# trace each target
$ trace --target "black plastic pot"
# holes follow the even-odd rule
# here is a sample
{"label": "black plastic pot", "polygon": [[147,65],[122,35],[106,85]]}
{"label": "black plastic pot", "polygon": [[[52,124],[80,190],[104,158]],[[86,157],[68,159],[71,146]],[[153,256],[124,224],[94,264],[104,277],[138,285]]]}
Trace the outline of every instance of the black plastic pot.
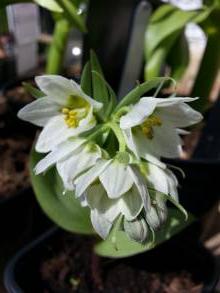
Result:
{"label": "black plastic pot", "polygon": [[[182,270],[193,271],[195,276],[198,276],[199,280],[205,284],[202,293],[215,292],[215,288],[219,278],[219,268],[216,262],[209,252],[201,246],[201,244],[194,240],[198,233],[198,227],[196,223],[194,226],[186,229],[181,233],[153,250],[149,252],[128,258],[115,260],[116,264],[124,262],[138,270],[146,270],[150,272],[177,272]],[[40,265],[44,259],[51,255],[51,251],[56,251],[55,248],[63,236],[64,237],[66,232],[53,228],[44,234],[36,240],[17,253],[9,263],[5,270],[4,279],[5,286],[9,293],[28,292],[44,292],[45,288],[45,283],[41,280],[40,273]]]}

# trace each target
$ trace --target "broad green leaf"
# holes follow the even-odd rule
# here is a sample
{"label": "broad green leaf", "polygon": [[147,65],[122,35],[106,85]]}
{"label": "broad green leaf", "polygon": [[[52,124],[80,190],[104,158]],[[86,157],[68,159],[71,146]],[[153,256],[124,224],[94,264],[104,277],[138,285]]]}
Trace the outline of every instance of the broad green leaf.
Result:
{"label": "broad green leaf", "polygon": [[[147,80],[160,75],[160,73],[162,66],[166,63],[166,59],[173,45],[178,38],[182,33],[184,31],[180,30],[178,30],[173,33],[165,38],[165,39],[161,41],[160,45],[153,51],[151,56],[150,56],[146,57],[145,76],[145,80]],[[145,47],[147,51],[148,45],[148,43],[145,43]],[[145,40],[149,42],[151,40]],[[172,58],[175,59],[175,57]],[[146,55],[147,56],[147,52]]]}
{"label": "broad green leaf", "polygon": [[63,12],[63,10],[55,0],[34,0],[34,2],[43,7],[51,11],[61,13]]}
{"label": "broad green leaf", "polygon": [[[120,231],[114,232],[114,235],[110,234],[107,240],[101,241],[96,244],[95,248],[95,252],[99,255],[104,257],[117,258],[127,257],[142,253],[152,249],[156,246],[168,240],[173,236],[181,231],[189,225],[194,221],[194,217],[190,215],[187,221],[183,221],[182,215],[175,209],[169,207],[169,212],[167,221],[163,227],[159,231],[155,232],[155,240],[154,245],[150,236],[149,237],[149,241],[144,244],[140,244],[137,242],[130,240],[125,233],[126,232]],[[114,237],[114,239],[111,238]]]}
{"label": "broad green leaf", "polygon": [[155,77],[150,80],[136,86],[136,88],[134,89],[125,96],[120,102],[117,106],[114,112],[118,111],[120,108],[128,105],[136,103],[140,98],[142,95],[153,89],[157,87],[162,83],[169,82],[173,82],[175,85],[175,81],[172,79],[168,77]]}
{"label": "broad green leaf", "polygon": [[25,90],[35,98],[37,99],[45,96],[45,94],[41,91],[35,87],[31,84],[27,82],[23,82],[22,84]]}
{"label": "broad green leaf", "polygon": [[159,45],[160,47],[160,43],[164,40],[169,36],[178,31],[183,29],[188,22],[193,20],[192,19],[196,16],[197,16],[199,12],[195,11],[184,11],[177,9],[170,12],[169,16],[158,21],[154,23],[150,22],[150,23],[147,30],[145,39],[146,45],[145,49],[146,47],[145,54],[146,52],[146,57],[150,58],[154,51]]}
{"label": "broad green leaf", "polygon": [[33,149],[31,155],[30,167],[31,179],[34,191],[37,199],[41,207],[51,220],[64,229],[72,232],[86,234],[93,234],[94,231],[91,225],[90,219],[89,212],[88,208],[81,207],[79,200],[76,199],[73,192],[64,192],[64,189],[61,180],[56,172],[55,168],[51,168],[45,175],[35,175],[33,171],[34,167],[41,158],[42,160],[42,155],[37,153]]}
{"label": "broad green leaf", "polygon": [[167,62],[171,70],[171,77],[178,81],[179,80],[180,80],[189,64],[189,46],[184,33],[182,33],[177,39],[172,47],[169,52],[167,58]]}
{"label": "broad green leaf", "polygon": [[92,97],[92,82],[91,67],[90,62],[91,61],[87,62],[83,69],[83,71],[81,77],[81,87],[84,92],[89,96]]}
{"label": "broad green leaf", "polygon": [[178,9],[175,6],[167,4],[163,4],[165,5],[160,6],[160,8],[156,10],[153,14],[151,18],[151,23],[154,23],[162,20],[170,16],[170,14],[174,11]]}
{"label": "broad green leaf", "polygon": [[146,61],[145,70],[145,80],[148,80],[161,75],[161,69],[165,61],[169,49],[166,45],[165,47],[161,46],[159,48],[155,49],[154,54]]}

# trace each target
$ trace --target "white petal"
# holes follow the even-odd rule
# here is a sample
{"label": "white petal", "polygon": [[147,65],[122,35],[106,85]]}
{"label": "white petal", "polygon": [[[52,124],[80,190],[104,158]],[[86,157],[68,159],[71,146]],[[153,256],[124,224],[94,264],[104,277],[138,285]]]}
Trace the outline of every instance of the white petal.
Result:
{"label": "white petal", "polygon": [[119,202],[121,214],[122,213],[128,221],[134,220],[139,214],[141,211],[143,207],[143,203],[136,186],[133,186],[129,191],[120,198]]}
{"label": "white petal", "polygon": [[61,143],[71,137],[73,137],[77,135],[94,127],[94,124],[87,125],[75,128],[69,128],[65,122],[62,114],[60,115],[55,117],[50,120],[46,125],[40,134],[37,141],[36,146],[36,151],[42,153],[40,152],[44,153],[48,152]]}
{"label": "white petal", "polygon": [[65,105],[66,99],[71,95],[77,94],[79,92],[74,91],[74,87],[73,87],[71,82],[68,79],[58,75],[44,75],[40,76],[37,76],[35,79],[36,83],[41,90],[48,96],[61,105]]}
{"label": "white petal", "polygon": [[148,234],[148,227],[146,222],[143,218],[132,221],[128,221],[124,219],[124,230],[131,240],[142,243],[146,241]]}
{"label": "white petal", "polygon": [[178,191],[177,189],[178,185],[178,181],[176,177],[172,171],[168,169],[166,169],[166,171],[168,178],[168,183],[169,193],[177,202],[179,201],[178,198]]}
{"label": "white petal", "polygon": [[137,150],[139,155],[147,160],[148,159],[147,154],[149,154],[155,157],[166,157],[168,158],[179,157],[181,148],[181,141],[176,130],[176,129],[173,128],[167,125],[163,125],[159,127],[154,127],[154,135],[153,139],[149,139],[145,136],[141,130],[136,130],[133,134],[133,139],[136,145]]}
{"label": "white petal", "polygon": [[83,194],[90,184],[94,182],[98,177],[105,169],[111,162],[113,160],[98,160],[95,166],[78,178],[77,178],[75,182],[76,186],[76,197],[80,197]]}
{"label": "white petal", "polygon": [[156,208],[152,206],[150,210],[146,214],[146,220],[150,227],[154,230],[158,230],[160,227],[160,220],[157,213]]}
{"label": "white petal", "polygon": [[197,123],[201,121],[202,119],[202,115],[197,111],[193,110],[190,106],[186,104],[181,102],[182,103],[173,104],[173,105],[161,108],[159,114],[162,121],[165,121],[169,123],[175,127],[186,127]]}
{"label": "white petal", "polygon": [[129,112],[125,115],[121,117],[120,122],[120,128],[125,129],[133,127],[139,125],[144,122],[145,119],[152,114],[155,109],[157,104],[157,99],[155,98],[149,97],[145,98],[147,97],[143,98],[141,98],[139,102],[133,106]]}
{"label": "white petal", "polygon": [[43,126],[53,117],[59,114],[60,106],[51,99],[46,97],[44,97],[38,99],[31,103],[27,105],[18,112],[18,117],[23,120],[30,122],[38,126]]}
{"label": "white petal", "polygon": [[76,81],[71,80],[72,85],[75,91],[79,93],[77,94],[81,96],[95,109],[98,110],[102,108],[103,104],[93,99],[84,93],[81,88],[80,85],[75,82]]}
{"label": "white petal", "polygon": [[164,170],[163,170],[155,165],[151,164],[148,164],[149,172],[147,176],[147,179],[154,189],[163,193],[168,194],[169,192],[168,177]]}
{"label": "white petal", "polygon": [[96,152],[88,152],[85,147],[84,148],[80,148],[78,149],[71,155],[67,158],[58,162],[56,166],[59,174],[63,181],[64,185],[67,190],[73,190],[74,188],[73,182],[76,177],[81,173],[87,170],[93,166],[94,166],[96,162],[100,157],[101,159],[101,151],[98,150],[98,147]]}
{"label": "white petal", "polygon": [[107,192],[108,196],[113,199],[116,198],[120,197],[121,195],[125,193],[131,188],[133,184],[133,180],[131,177],[126,165],[118,162],[114,160],[104,171],[99,177],[99,178]]}
{"label": "white petal", "polygon": [[38,163],[35,168],[36,175],[37,174],[39,174],[43,172],[48,168],[60,160],[65,158],[67,156],[74,152],[74,150],[78,148],[79,146],[83,144],[85,140],[81,139],[77,139],[74,141],[66,141],[57,146],[56,148],[40,161]]}
{"label": "white petal", "polygon": [[137,168],[138,167],[133,166],[129,166],[128,168],[131,175],[137,188],[138,192],[141,197],[143,204],[144,207],[146,211],[149,211],[151,206],[151,202],[145,178],[142,175]]}
{"label": "white petal", "polygon": [[139,156],[138,152],[137,147],[133,138],[132,130],[131,128],[127,128],[129,129],[122,130],[123,135],[125,139],[127,146],[135,155],[138,159],[139,157]]}
{"label": "white petal", "polygon": [[198,99],[199,98],[183,97],[169,97],[171,98],[167,97],[169,98],[157,98],[157,108],[159,108],[171,106],[176,104],[183,103],[192,102]]}
{"label": "white petal", "polygon": [[91,222],[95,230],[99,235],[101,238],[106,239],[111,229],[112,225],[113,224],[106,219],[96,210],[91,210],[91,215],[90,213],[91,221]]}
{"label": "white petal", "polygon": [[113,222],[121,212],[120,207],[120,201],[117,199],[109,199],[105,190],[101,184],[93,184],[93,185],[89,187],[85,193],[89,207],[92,209],[96,209],[101,214],[108,220],[111,222]]}

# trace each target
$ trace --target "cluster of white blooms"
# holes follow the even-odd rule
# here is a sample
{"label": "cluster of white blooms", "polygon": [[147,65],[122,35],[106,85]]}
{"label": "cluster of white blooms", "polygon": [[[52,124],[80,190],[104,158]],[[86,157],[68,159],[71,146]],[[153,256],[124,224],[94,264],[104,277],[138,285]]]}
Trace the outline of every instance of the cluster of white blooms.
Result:
{"label": "cluster of white blooms", "polygon": [[[197,123],[202,119],[201,115],[185,103],[195,99],[174,97],[166,98],[143,97],[135,104],[131,104],[115,113],[105,122],[100,122],[98,115],[103,105],[85,94],[77,83],[60,76],[48,75],[36,77],[36,83],[45,95],[23,108],[18,115],[21,119],[31,122],[43,128],[36,143],[36,152],[46,153],[45,157],[35,166],[36,175],[42,173],[52,166],[56,167],[66,190],[71,190],[80,201],[82,205],[90,208],[93,227],[102,238],[106,238],[118,218],[122,218],[122,227],[129,237],[142,243],[148,238],[149,230],[158,230],[166,220],[168,215],[166,200],[171,197],[172,202],[178,202],[177,187],[178,183],[175,176],[159,158],[163,157],[170,158],[179,156],[182,143],[179,134],[184,133],[181,128]],[[108,139],[110,147],[105,143]]]}

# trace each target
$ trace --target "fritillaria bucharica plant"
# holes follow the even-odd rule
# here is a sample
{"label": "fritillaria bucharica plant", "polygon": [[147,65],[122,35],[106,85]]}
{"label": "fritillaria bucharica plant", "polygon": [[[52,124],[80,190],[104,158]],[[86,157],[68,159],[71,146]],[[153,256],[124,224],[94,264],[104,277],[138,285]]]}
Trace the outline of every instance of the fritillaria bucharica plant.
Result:
{"label": "fritillaria bucharica plant", "polygon": [[[161,161],[161,157],[170,158],[179,156],[182,146],[181,135],[186,133],[184,128],[200,122],[202,118],[201,114],[192,109],[188,103],[196,99],[171,96],[167,98],[158,98],[162,82],[171,82],[170,78],[155,78],[143,84],[139,84],[120,101],[117,101],[115,93],[105,80],[95,54],[91,53],[90,61],[86,65],[83,71],[80,85],[73,81],[57,75],[47,75],[36,77],[36,83],[40,90],[32,89],[33,94],[39,98],[19,111],[18,117],[42,128],[31,155],[32,181],[35,192],[42,208],[57,224],[70,231],[79,233],[92,234],[97,233],[100,237],[95,248],[96,252],[102,255],[115,257],[132,255],[149,249],[172,236],[188,224],[191,218],[179,203],[177,190],[178,182],[173,172]],[[155,95],[150,97],[145,94],[155,88]]]}

